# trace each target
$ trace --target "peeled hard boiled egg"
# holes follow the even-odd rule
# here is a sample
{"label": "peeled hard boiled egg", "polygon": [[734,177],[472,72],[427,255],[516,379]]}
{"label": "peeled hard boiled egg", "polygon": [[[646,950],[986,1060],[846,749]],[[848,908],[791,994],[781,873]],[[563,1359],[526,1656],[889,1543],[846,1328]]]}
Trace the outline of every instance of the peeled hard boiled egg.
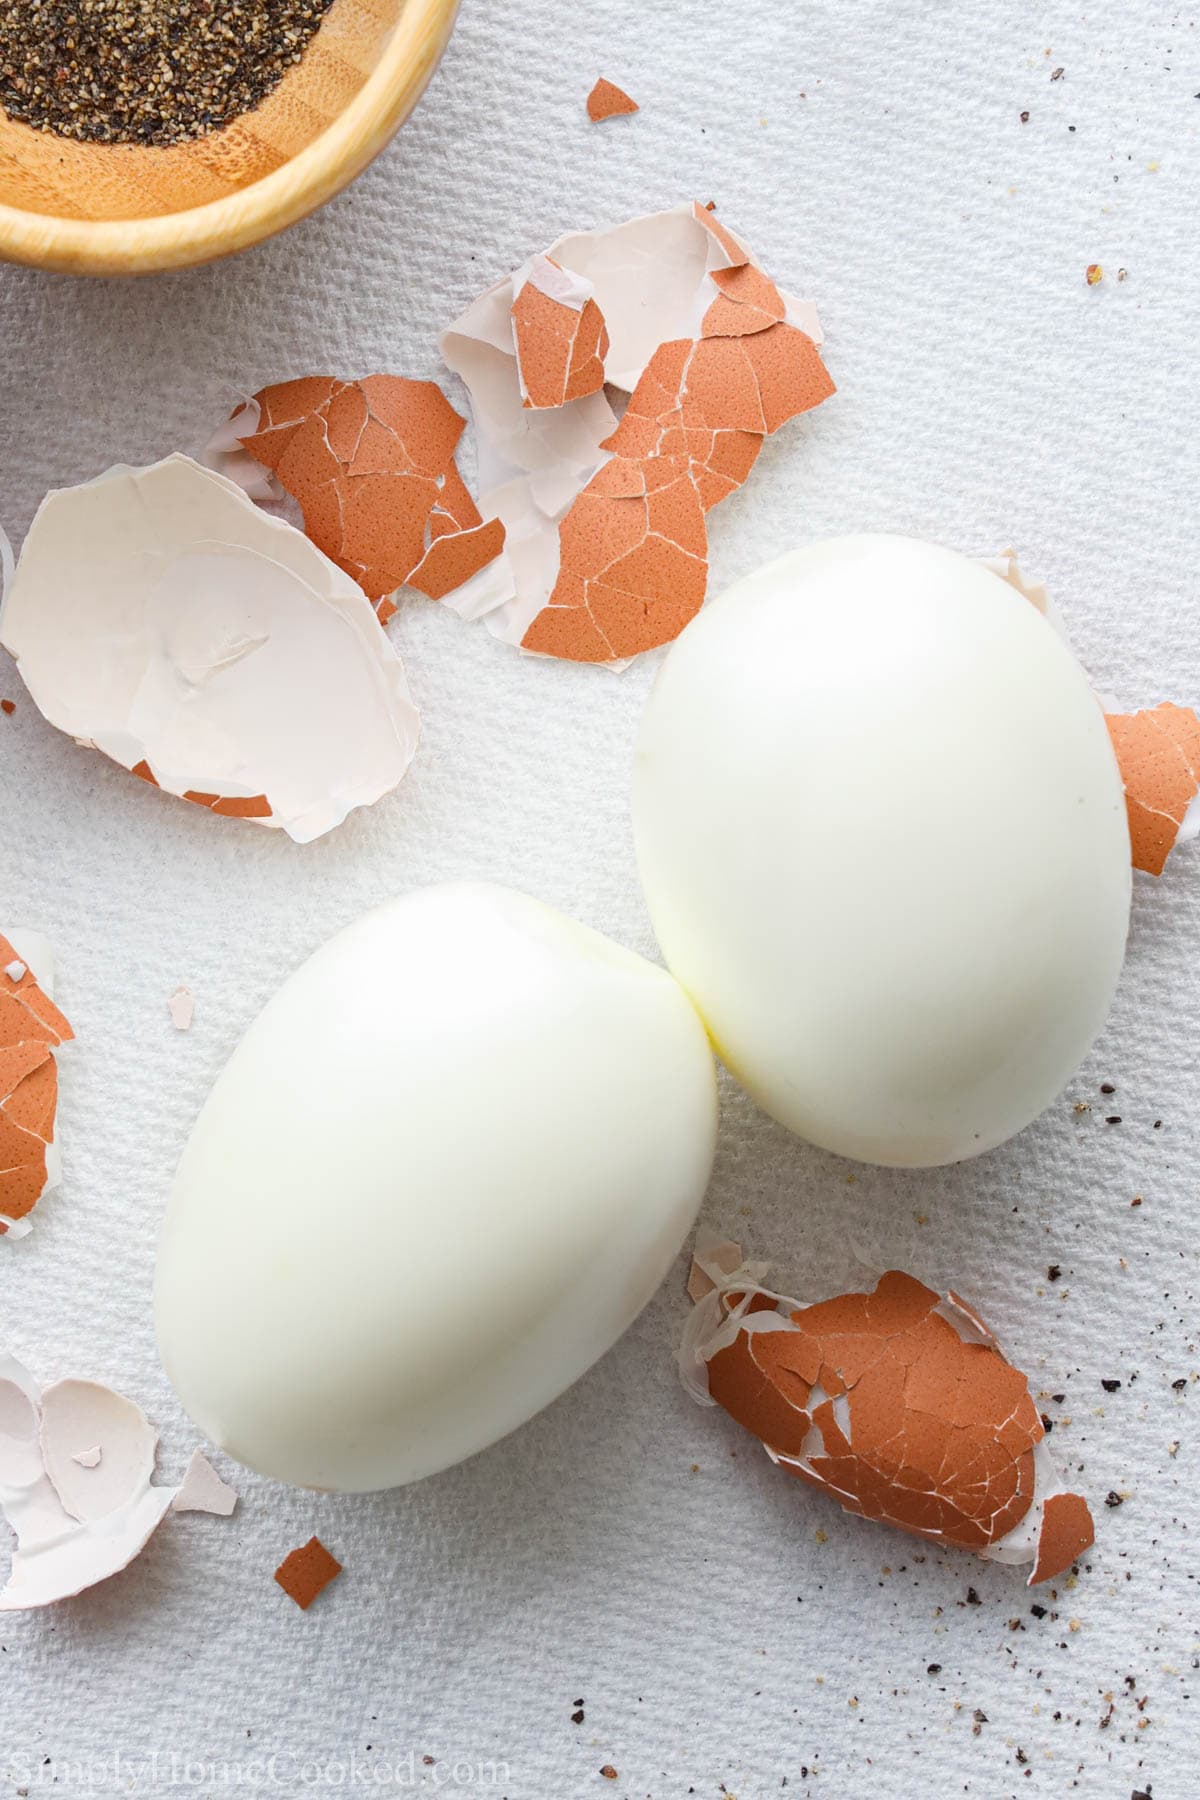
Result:
{"label": "peeled hard boiled egg", "polygon": [[785,556],[738,583],[688,625],[668,655],[647,708],[635,765],[634,812],[638,858],[653,922],[669,966],[695,1001],[727,1066],[767,1111],[808,1140],[853,1158],[894,1166],[938,1166],[995,1147],[1036,1117],[1061,1089],[1103,1024],[1122,965],[1130,899],[1130,849],[1122,786],[1101,710],[1068,647],[1025,596],[981,565],[943,548],[895,536],[830,540]]}
{"label": "peeled hard boiled egg", "polygon": [[215,1084],[183,1155],[163,1231],[155,1298],[163,1363],[194,1421],[215,1444],[263,1473],[301,1485],[352,1492],[395,1486],[440,1470],[496,1441],[558,1396],[613,1344],[655,1292],[691,1227],[710,1175],[716,1123],[714,1064],[703,1026],[683,992],[666,972],[532,899],[496,886],[454,885],[418,890],[371,913],[320,949],[266,1005]]}

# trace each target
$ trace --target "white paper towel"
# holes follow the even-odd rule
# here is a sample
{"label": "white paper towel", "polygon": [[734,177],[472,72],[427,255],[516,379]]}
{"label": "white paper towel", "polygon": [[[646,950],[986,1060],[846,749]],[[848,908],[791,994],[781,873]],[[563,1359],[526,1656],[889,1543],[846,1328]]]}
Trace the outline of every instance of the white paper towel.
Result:
{"label": "white paper towel", "polygon": [[[855,1522],[777,1474],[733,1426],[682,1396],[670,1356],[684,1313],[682,1274],[587,1380],[500,1448],[417,1489],[368,1499],[309,1498],[243,1475],[236,1518],[171,1517],[133,1570],[56,1612],[6,1620],[0,1635],[0,1793],[139,1794],[474,1792],[516,1800],[954,1796],[1180,1800],[1195,1791],[1197,1450],[1196,1140],[1200,860],[1193,846],[1158,885],[1138,877],[1130,962],[1108,1033],[1066,1096],[1022,1139],[980,1163],[927,1175],[854,1170],[793,1141],[729,1088],[709,1220],[803,1277],[843,1281],[849,1239],[973,1295],[1048,1395],[1057,1451],[1097,1504],[1099,1543],[1078,1586],[1030,1594],[1013,1574]],[[201,442],[240,390],[308,371],[437,373],[434,335],[478,289],[563,231],[695,197],[715,201],[781,282],[819,301],[839,397],[769,442],[746,488],[712,517],[713,587],[806,536],[875,527],[914,531],[981,553],[1013,544],[1050,586],[1098,683],[1132,703],[1200,697],[1196,545],[1200,39],[1190,17],[1159,0],[942,8],[917,0],[560,5],[554,0],[467,0],[456,39],[418,114],[389,152],[340,200],[281,240],[222,267],[134,284],[0,272],[0,517],[19,536],[45,487]],[[260,1003],[316,944],[367,907],[412,884],[464,874],[514,882],[646,952],[653,948],[631,858],[626,776],[652,659],[622,675],[526,660],[420,599],[392,625],[425,718],[421,754],[399,793],[308,848],[164,799],[43,724],[10,668],[0,684],[18,711],[0,719],[4,918],[50,934],[78,1044],[62,1064],[65,1180],[25,1242],[0,1248],[0,1336],[46,1380],[69,1373],[113,1380],[163,1425],[163,1477],[177,1478],[195,1441],[156,1361],[149,1304],[156,1230],[175,1158],[211,1080]],[[306,1616],[271,1581],[276,1562],[315,1530],[347,1566]],[[603,72],[641,101],[637,117],[590,126],[583,100]],[[192,1032],[172,1030],[165,1000],[182,980],[198,997]]]}

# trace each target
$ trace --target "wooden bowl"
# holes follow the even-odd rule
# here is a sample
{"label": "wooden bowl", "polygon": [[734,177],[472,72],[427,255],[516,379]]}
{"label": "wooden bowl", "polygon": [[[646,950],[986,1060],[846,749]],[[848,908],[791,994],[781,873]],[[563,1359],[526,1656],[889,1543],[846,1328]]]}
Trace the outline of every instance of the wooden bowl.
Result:
{"label": "wooden bowl", "polygon": [[414,107],[440,58],[453,26],[458,0],[335,0],[306,53],[259,108],[206,137],[173,147],[86,144],[33,129],[0,113],[0,259],[78,274],[124,275],[197,265],[260,242],[311,212],[352,180],[383,147]]}

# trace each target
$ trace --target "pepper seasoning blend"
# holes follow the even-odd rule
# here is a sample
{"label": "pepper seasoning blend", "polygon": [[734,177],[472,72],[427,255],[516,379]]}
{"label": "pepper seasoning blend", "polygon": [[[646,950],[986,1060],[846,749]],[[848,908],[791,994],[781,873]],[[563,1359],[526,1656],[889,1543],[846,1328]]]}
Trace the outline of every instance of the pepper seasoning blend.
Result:
{"label": "pepper seasoning blend", "polygon": [[206,135],[258,106],[302,57],[333,0],[0,0],[0,109],[36,128],[84,142],[172,145]]}

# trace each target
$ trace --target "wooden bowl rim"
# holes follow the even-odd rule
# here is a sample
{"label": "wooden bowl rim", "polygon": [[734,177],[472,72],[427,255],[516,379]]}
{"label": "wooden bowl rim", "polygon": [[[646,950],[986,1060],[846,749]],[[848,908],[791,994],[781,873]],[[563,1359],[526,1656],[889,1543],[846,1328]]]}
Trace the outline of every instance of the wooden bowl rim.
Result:
{"label": "wooden bowl rim", "polygon": [[439,61],[454,23],[459,0],[406,0],[393,33],[374,71],[341,114],[302,150],[267,175],[235,193],[197,207],[141,220],[78,220],[0,204],[0,259],[74,274],[138,274],[194,266],[249,247],[299,221],[350,182],[385,145],[416,104]]}

